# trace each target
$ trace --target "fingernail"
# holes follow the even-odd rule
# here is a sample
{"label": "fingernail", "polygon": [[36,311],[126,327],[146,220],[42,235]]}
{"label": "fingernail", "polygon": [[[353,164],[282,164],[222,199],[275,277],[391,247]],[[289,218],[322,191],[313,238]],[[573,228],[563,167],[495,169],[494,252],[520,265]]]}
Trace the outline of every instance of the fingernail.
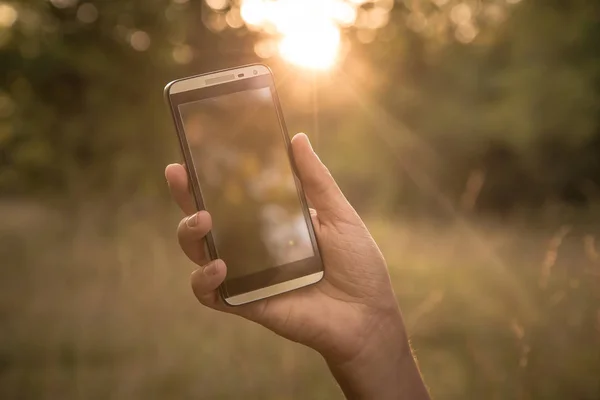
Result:
{"label": "fingernail", "polygon": [[307,142],[311,150],[313,149],[311,142],[308,136],[304,133],[299,133],[302,135],[306,138],[306,142]]}
{"label": "fingernail", "polygon": [[165,177],[167,180],[168,183],[167,173],[168,169],[173,165],[175,164],[170,164],[168,165],[167,166],[164,171]]}
{"label": "fingernail", "polygon": [[197,225],[198,221],[198,213],[195,213],[195,214],[189,217],[188,218],[185,223],[187,227],[192,228]]}
{"label": "fingernail", "polygon": [[217,264],[213,262],[213,263],[208,264],[204,269],[203,271],[205,275],[210,276],[216,275],[218,272]]}

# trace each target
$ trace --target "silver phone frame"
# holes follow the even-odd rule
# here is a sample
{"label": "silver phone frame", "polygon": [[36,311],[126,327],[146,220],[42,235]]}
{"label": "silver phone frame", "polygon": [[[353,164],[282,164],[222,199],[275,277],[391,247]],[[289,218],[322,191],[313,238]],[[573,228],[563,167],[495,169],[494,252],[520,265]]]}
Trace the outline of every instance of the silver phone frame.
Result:
{"label": "silver phone frame", "polygon": [[[212,72],[205,74],[179,79],[171,82],[166,85],[164,91],[165,98],[170,107],[173,119],[177,118],[176,117],[170,102],[170,95],[194,90],[211,86],[215,86],[241,80],[248,79],[263,75],[272,75],[270,68],[263,64],[254,64]],[[280,294],[288,292],[317,283],[323,278],[324,274],[323,268],[321,271],[275,284],[254,290],[248,292],[230,296],[223,290],[219,290],[220,295],[225,303],[232,306],[237,306],[260,300]],[[188,177],[190,172],[188,169]]]}

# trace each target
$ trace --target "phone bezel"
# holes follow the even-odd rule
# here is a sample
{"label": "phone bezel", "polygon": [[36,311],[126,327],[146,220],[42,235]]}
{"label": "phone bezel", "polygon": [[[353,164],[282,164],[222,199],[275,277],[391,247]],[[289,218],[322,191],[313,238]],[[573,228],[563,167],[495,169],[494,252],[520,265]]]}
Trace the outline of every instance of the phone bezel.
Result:
{"label": "phone bezel", "polygon": [[[283,115],[271,70],[264,64],[251,64],[175,80],[166,85],[164,95],[172,116],[190,183],[190,187],[197,210],[206,209],[192,157],[177,106],[182,104],[231,93],[260,88],[269,87],[293,174],[298,196],[313,247],[314,257],[266,269],[257,273],[225,281],[219,288],[219,294],[228,305],[239,305],[289,291],[318,282],[323,277],[323,264],[309,209],[298,174],[291,147],[291,142]],[[205,247],[211,260],[219,258],[212,234],[210,231],[206,236]]]}

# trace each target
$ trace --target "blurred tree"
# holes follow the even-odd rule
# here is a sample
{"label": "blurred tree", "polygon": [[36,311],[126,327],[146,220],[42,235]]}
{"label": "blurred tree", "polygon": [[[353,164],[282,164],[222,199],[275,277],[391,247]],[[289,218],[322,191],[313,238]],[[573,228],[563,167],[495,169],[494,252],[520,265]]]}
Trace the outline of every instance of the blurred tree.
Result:
{"label": "blurred tree", "polygon": [[[324,108],[321,131],[344,133],[325,137],[323,151],[351,197],[364,206],[395,210],[421,207],[431,213],[431,203],[457,203],[471,170],[485,170],[485,180],[478,205],[485,210],[509,210],[515,206],[538,207],[551,200],[586,202],[598,189],[600,173],[598,160],[600,63],[596,44],[598,5],[592,2],[528,0],[510,8],[500,1],[483,1],[479,9],[470,3],[419,1],[397,3],[388,23],[368,45],[360,29],[348,31],[352,46],[344,70],[359,62],[369,66],[371,74],[349,73],[362,91],[357,94],[367,105],[362,113],[350,117],[341,110]],[[177,1],[81,2],[74,0],[37,1],[2,3],[0,86],[0,187],[4,193],[62,193],[66,191],[109,193],[128,198],[133,192],[154,193],[162,182],[162,164],[179,157],[159,88],[172,78],[256,60],[253,45],[260,34],[242,28],[223,30],[204,2]]]}
{"label": "blurred tree", "polygon": [[[168,80],[191,72],[187,66],[193,56],[200,60],[193,69],[217,64],[214,60],[218,43],[210,32],[197,28],[203,7],[196,3],[162,1],[152,2],[84,2],[55,0],[2,4],[4,12],[10,8],[17,15],[11,26],[1,28],[0,101],[2,108],[0,172],[0,188],[7,193],[62,193],[66,190],[87,193],[101,193],[114,192],[126,197],[136,191],[154,192],[165,161],[177,158],[176,147],[160,90]],[[196,55],[188,44],[188,35],[192,36]],[[231,61],[225,56],[220,63]]]}
{"label": "blurred tree", "polygon": [[600,93],[598,85],[600,75],[598,46],[594,42],[598,35],[597,15],[600,9],[596,3],[580,1],[570,2],[550,2],[530,0],[513,9],[510,18],[500,26],[482,27],[481,33],[470,45],[448,40],[445,45],[431,47],[432,39],[408,32],[404,44],[394,43],[401,57],[389,58],[387,44],[377,43],[370,48],[374,62],[387,67],[386,71],[398,85],[386,85],[382,93],[390,113],[399,111],[401,120],[412,128],[435,152],[442,170],[437,182],[453,199],[464,186],[455,177],[467,178],[469,170],[479,168],[488,169],[481,206],[492,210],[516,205],[537,207],[550,200],[579,202],[588,197],[590,185],[597,189],[600,182],[600,170],[589,154],[596,154],[600,122]]}

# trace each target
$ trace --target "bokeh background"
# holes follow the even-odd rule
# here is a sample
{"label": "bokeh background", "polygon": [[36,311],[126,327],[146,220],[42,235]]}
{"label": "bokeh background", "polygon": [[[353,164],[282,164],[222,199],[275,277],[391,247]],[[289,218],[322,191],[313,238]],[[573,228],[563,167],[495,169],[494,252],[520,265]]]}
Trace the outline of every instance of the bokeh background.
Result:
{"label": "bokeh background", "polygon": [[181,216],[169,200],[162,170],[167,163],[180,160],[175,133],[162,97],[163,86],[172,79],[261,60],[273,68],[290,132],[306,131],[350,200],[362,214],[384,252],[423,375],[435,399],[600,399],[600,258],[597,241],[600,230],[600,3],[590,0],[339,0],[230,1],[226,0],[2,0],[0,12],[0,399],[143,399],[188,398],[333,399],[342,397],[320,356],[248,322],[199,307],[190,291],[188,277],[194,266],[179,253],[174,230]]}

